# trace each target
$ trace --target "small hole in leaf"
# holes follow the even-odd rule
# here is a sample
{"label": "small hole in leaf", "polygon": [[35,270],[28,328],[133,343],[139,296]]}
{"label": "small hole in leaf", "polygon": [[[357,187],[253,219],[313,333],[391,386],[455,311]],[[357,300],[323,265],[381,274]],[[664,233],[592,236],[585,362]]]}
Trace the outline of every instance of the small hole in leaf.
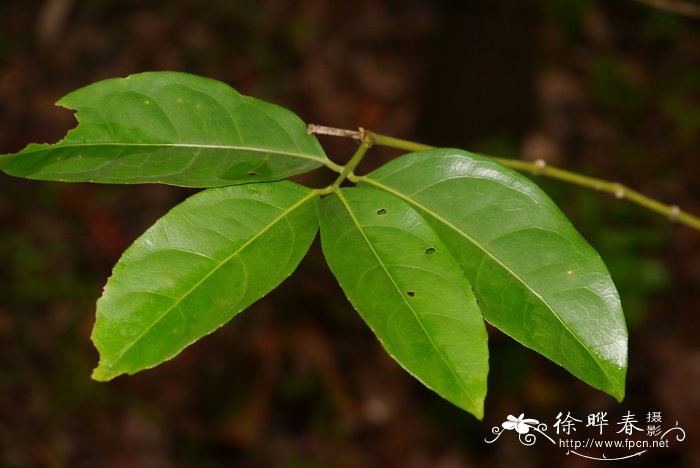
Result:
{"label": "small hole in leaf", "polygon": [[387,210],[383,208],[380,209],[376,211],[377,215],[383,215],[387,213]]}
{"label": "small hole in leaf", "polygon": [[426,255],[431,255],[435,253],[436,251],[437,250],[433,247],[431,247],[425,250],[425,252]]}
{"label": "small hole in leaf", "polygon": [[415,292],[411,290],[407,291],[406,293],[409,297],[413,297],[415,296]]}
{"label": "small hole in leaf", "polygon": [[258,172],[252,171],[251,171],[246,174],[249,176],[257,176],[259,175]]}

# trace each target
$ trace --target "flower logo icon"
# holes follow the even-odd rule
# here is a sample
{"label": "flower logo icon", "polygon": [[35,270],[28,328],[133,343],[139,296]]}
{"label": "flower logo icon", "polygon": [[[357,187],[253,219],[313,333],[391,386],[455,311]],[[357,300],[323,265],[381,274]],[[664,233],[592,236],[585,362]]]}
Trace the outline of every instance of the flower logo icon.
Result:
{"label": "flower logo icon", "polygon": [[493,426],[491,432],[496,435],[492,440],[484,439],[486,443],[492,443],[496,440],[506,431],[510,431],[515,430],[518,434],[518,438],[523,445],[530,446],[534,444],[537,439],[537,435],[531,432],[531,430],[547,438],[551,443],[556,444],[554,440],[543,431],[547,431],[547,425],[538,421],[539,420],[524,417],[524,412],[517,417],[512,415],[508,415],[505,421],[500,426]]}
{"label": "flower logo icon", "polygon": [[507,415],[507,420],[502,423],[503,429],[508,430],[514,430],[520,434],[527,434],[531,428],[536,428],[539,423],[539,421],[535,419],[524,418],[524,413],[521,413],[517,418],[512,415]]}

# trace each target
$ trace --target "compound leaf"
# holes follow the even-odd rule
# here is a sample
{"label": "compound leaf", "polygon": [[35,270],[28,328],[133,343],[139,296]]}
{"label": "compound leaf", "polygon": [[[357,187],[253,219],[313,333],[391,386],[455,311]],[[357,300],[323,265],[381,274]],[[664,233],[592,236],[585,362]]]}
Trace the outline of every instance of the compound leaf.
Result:
{"label": "compound leaf", "polygon": [[318,196],[316,192],[289,181],[209,189],[191,197],[161,218],[126,251],[116,266],[97,305],[97,318],[92,338],[100,353],[100,362],[93,374],[93,379],[105,381],[123,373],[133,373],[156,365],[171,358],[191,343],[221,326],[242,310],[273,289],[292,273],[308,249],[318,228]]}
{"label": "compound leaf", "polygon": [[436,149],[409,154],[394,160],[360,179],[369,186],[387,191],[417,209],[433,227],[461,265],[474,290],[485,318],[507,334],[562,366],[587,383],[610,394],[620,401],[624,395],[624,382],[627,364],[627,331],[618,295],[607,269],[596,252],[575,229],[546,194],[526,178],[488,158],[453,149]]}
{"label": "compound leaf", "polygon": [[320,215],[322,246],[329,265],[350,301],[379,339],[386,351],[422,383],[458,406],[481,418],[488,370],[487,336],[484,322],[468,282],[457,264],[433,230],[418,213],[402,200],[378,190],[363,188],[340,189],[322,201]]}
{"label": "compound leaf", "polygon": [[56,144],[31,144],[17,154],[0,157],[0,168],[9,175],[33,179],[107,183],[145,183],[156,182],[189,187],[211,187],[276,180],[315,169],[328,161],[316,138],[307,134],[305,125],[295,114],[281,107],[240,94],[224,83],[203,77],[176,72],[148,72],[123,78],[104,80],[74,91],[58,101],[58,105],[75,110],[79,125]]}

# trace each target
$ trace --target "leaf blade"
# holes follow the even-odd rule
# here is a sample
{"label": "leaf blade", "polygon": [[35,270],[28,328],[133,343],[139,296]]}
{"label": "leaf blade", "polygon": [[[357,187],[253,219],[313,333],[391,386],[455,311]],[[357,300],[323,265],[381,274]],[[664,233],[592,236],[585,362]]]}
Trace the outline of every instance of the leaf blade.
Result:
{"label": "leaf blade", "polygon": [[0,168],[9,175],[44,180],[60,180],[68,182],[128,183],[157,183],[194,187],[209,187],[276,180],[315,169],[328,161],[316,138],[306,134],[306,126],[295,114],[273,104],[242,95],[223,83],[210,79],[178,72],[147,72],[120,79],[105,80],[82,88],[63,97],[57,104],[75,110],[79,125],[55,145],[31,144],[15,155],[4,155],[0,162]]}
{"label": "leaf blade", "polygon": [[485,318],[507,334],[562,366],[589,384],[610,394],[619,400],[623,397],[627,355],[627,332],[619,298],[608,272],[598,255],[578,233],[549,198],[529,180],[489,159],[459,150],[441,149],[413,153],[399,158],[360,179],[366,184],[387,191],[404,200],[423,214],[463,267],[473,286]]}
{"label": "leaf blade", "polygon": [[410,373],[424,384],[453,403],[478,417],[482,418],[488,368],[488,354],[486,330],[471,289],[454,260],[432,230],[415,210],[399,200],[376,189],[343,189],[322,201],[320,215],[322,247],[328,263],[350,301],[379,339],[386,351]]}
{"label": "leaf blade", "polygon": [[310,246],[318,227],[317,192],[287,181],[265,184],[252,184],[206,190],[186,200],[158,221],[126,251],[116,266],[97,305],[97,318],[92,338],[100,354],[100,363],[93,373],[93,379],[105,381],[124,373],[133,373],[156,365],[174,356],[191,343],[218,328],[283,281],[296,267]]}

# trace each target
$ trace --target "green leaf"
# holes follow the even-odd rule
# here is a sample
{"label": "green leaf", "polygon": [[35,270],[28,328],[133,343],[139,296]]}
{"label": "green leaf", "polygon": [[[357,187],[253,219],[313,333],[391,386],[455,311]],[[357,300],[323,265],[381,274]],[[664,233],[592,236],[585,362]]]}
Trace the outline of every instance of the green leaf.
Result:
{"label": "green leaf", "polygon": [[31,144],[19,153],[0,159],[0,168],[10,175],[27,178],[71,182],[125,183],[147,183],[156,182],[189,187],[210,187],[276,180],[315,169],[328,161],[316,138],[306,134],[306,126],[296,115],[281,107],[240,94],[226,84],[207,78],[176,72],[148,72],[121,79],[105,80],[74,91],[58,101],[58,105],[77,111],[78,127],[70,131],[62,141],[53,145]]}
{"label": "green leaf", "polygon": [[322,201],[320,213],[322,246],[329,265],[352,304],[376,335],[388,353],[421,382],[448,400],[478,417],[482,417],[488,369],[488,351],[485,325],[468,282],[457,264],[433,230],[417,212],[400,199],[374,189],[353,188],[341,190]]}
{"label": "green leaf", "polygon": [[507,334],[562,366],[587,383],[610,394],[619,400],[623,399],[627,357],[627,331],[618,295],[607,269],[596,252],[581,236],[547,196],[531,181],[490,159],[455,149],[438,149],[409,154],[395,160],[360,179],[370,186],[384,190],[400,198],[418,210],[434,228],[461,265],[474,290],[485,318]]}
{"label": "green leaf", "polygon": [[205,190],[183,202],[159,220],[126,251],[116,266],[97,305],[97,318],[92,338],[100,353],[100,362],[93,374],[94,380],[107,381],[122,373],[133,373],[156,365],[171,358],[191,343],[221,326],[245,308],[273,289],[292,273],[310,246],[318,227],[318,193],[287,180],[265,184],[253,184]]}

